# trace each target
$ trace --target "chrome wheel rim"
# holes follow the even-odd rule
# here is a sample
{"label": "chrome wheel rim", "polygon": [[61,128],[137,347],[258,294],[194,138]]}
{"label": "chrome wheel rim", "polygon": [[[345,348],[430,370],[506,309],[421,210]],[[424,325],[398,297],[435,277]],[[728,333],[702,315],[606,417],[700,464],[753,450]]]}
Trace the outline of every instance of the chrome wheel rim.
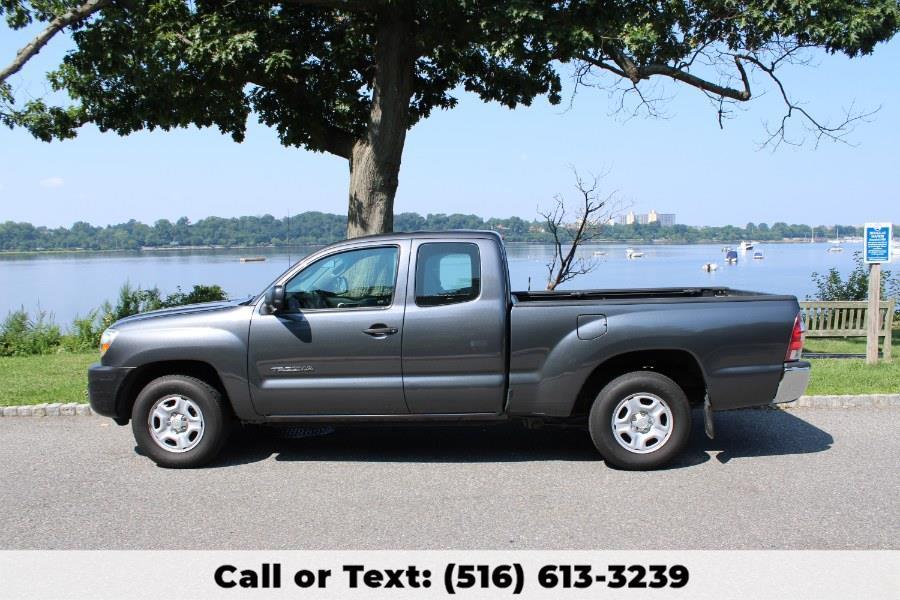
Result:
{"label": "chrome wheel rim", "polygon": [[196,447],[202,439],[205,427],[204,418],[199,406],[192,400],[180,395],[170,395],[157,400],[149,412],[148,425],[151,436],[155,443],[168,452],[179,453],[186,452]]}
{"label": "chrome wheel rim", "polygon": [[612,414],[611,425],[613,436],[619,445],[630,452],[638,454],[645,454],[657,451],[667,443],[674,427],[673,415],[667,403],[661,397],[648,393],[639,393],[628,396],[619,402]]}

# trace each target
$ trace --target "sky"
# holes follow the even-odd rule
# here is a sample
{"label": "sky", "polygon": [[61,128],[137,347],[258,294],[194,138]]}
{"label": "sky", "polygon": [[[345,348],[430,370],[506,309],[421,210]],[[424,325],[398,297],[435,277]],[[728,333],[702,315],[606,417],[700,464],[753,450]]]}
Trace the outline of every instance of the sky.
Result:
{"label": "sky", "polygon": [[[871,122],[860,124],[849,138],[853,145],[824,142],[818,147],[759,149],[766,136],[765,122],[781,118],[783,108],[774,90],[759,78],[754,86],[756,99],[743,106],[720,130],[713,107],[697,90],[672,83],[663,86],[665,117],[627,119],[612,113],[616,103],[602,90],[581,89],[570,106],[571,81],[567,79],[566,100],[556,107],[539,97],[532,106],[511,110],[460,91],[457,109],[436,112],[408,133],[394,212],[471,213],[484,217],[538,218],[537,208],[549,206],[558,192],[574,202],[572,166],[584,173],[604,173],[602,187],[640,212],[676,213],[678,222],[696,225],[767,223],[858,224],[868,221],[900,221],[900,79],[893,76],[900,61],[900,38],[879,46],[873,56],[852,60],[815,53],[813,67],[793,67],[782,74],[791,93],[819,118],[838,117],[850,103],[864,110],[879,109]],[[142,132],[123,137],[85,126],[76,139],[46,144],[19,130],[0,129],[0,220],[26,221],[45,226],[69,226],[78,219],[101,225],[136,219],[147,223],[167,219],[271,214],[277,217],[312,210],[345,214],[347,205],[348,165],[342,158],[281,146],[274,132],[251,118],[245,142],[238,145],[215,129]],[[57,64],[71,42],[63,38],[55,40],[11,82],[18,99],[48,94],[44,73]],[[0,29],[0,62],[7,63],[31,32],[11,32]]]}

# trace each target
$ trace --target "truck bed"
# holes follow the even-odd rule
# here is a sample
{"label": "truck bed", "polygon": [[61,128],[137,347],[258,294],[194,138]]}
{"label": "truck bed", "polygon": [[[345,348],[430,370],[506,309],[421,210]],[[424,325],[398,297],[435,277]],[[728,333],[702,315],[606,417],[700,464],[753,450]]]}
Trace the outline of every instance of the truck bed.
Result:
{"label": "truck bed", "polygon": [[[572,413],[572,401],[590,377],[602,379],[604,370],[615,371],[622,362],[638,370],[652,363],[648,355],[667,363],[668,370],[677,375],[689,373],[697,380],[695,402],[702,402],[705,390],[715,411],[765,404],[774,399],[783,371],[785,355],[799,307],[795,297],[718,287],[513,292],[510,314],[510,381],[509,411],[513,414],[565,415]],[[630,356],[637,356],[635,365],[628,363]]]}
{"label": "truck bed", "polygon": [[716,287],[702,288],[692,287],[690,288],[647,288],[625,289],[609,289],[517,291],[512,292],[513,297],[516,302],[546,302],[572,300],[591,300],[595,301],[612,300],[689,299],[694,298],[738,298],[744,300],[771,300],[788,299],[792,297],[745,290],[739,290],[726,287]]}

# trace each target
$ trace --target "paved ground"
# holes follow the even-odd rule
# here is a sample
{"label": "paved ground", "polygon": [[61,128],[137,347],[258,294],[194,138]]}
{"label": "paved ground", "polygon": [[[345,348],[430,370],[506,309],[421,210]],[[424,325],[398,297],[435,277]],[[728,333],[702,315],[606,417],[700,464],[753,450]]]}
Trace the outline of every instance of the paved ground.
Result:
{"label": "paved ground", "polygon": [[793,411],[757,410],[718,414],[716,442],[705,439],[698,413],[690,448],[684,460],[666,471],[636,473],[613,470],[597,459],[586,435],[573,431],[527,431],[519,427],[412,429],[405,428],[343,429],[321,438],[288,439],[252,431],[236,437],[220,463],[200,471],[161,470],[136,453],[130,430],[96,417],[0,419],[0,548],[7,549],[281,549],[439,549],[443,548],[648,549],[800,549],[900,549],[900,409],[802,409]]}

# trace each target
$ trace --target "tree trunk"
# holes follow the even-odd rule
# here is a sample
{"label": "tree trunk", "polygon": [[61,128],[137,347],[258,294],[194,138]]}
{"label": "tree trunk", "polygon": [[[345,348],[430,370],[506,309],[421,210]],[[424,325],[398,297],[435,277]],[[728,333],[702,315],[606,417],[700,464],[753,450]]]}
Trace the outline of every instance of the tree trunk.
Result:
{"label": "tree trunk", "polygon": [[411,98],[415,56],[411,12],[387,9],[381,16],[376,36],[375,55],[375,71],[371,109],[366,135],[353,144],[350,159],[350,181],[347,238],[393,231],[393,208],[404,144],[409,121],[409,103]]}

